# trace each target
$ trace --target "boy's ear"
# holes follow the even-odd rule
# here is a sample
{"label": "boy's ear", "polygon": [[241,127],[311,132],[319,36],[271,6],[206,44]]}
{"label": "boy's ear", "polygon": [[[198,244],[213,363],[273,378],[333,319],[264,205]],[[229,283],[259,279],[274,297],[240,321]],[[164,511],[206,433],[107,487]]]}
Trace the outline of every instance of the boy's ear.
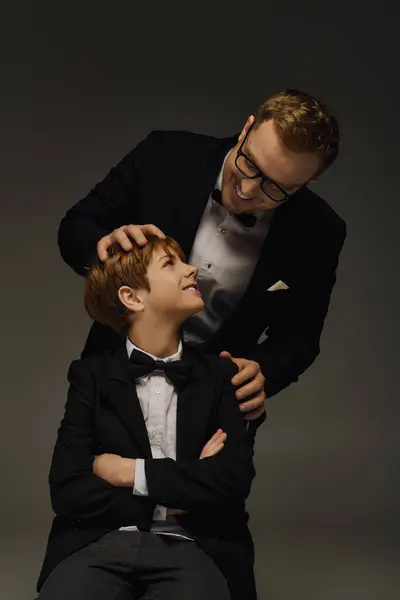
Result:
{"label": "boy's ear", "polygon": [[122,305],[131,312],[142,312],[144,309],[144,300],[143,296],[140,292],[140,290],[135,290],[128,286],[122,286],[118,291],[118,297]]}

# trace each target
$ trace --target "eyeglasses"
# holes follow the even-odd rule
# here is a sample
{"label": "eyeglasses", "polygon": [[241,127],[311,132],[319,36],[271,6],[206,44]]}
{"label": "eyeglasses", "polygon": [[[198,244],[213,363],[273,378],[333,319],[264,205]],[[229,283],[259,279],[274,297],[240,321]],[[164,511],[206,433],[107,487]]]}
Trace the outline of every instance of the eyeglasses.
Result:
{"label": "eyeglasses", "polygon": [[242,150],[253,126],[251,125],[242,142],[237,152],[235,160],[235,164],[238,170],[248,179],[254,179],[261,178],[260,187],[263,193],[276,203],[281,203],[289,199],[290,195],[282,188],[270,178],[263,174],[257,165]]}

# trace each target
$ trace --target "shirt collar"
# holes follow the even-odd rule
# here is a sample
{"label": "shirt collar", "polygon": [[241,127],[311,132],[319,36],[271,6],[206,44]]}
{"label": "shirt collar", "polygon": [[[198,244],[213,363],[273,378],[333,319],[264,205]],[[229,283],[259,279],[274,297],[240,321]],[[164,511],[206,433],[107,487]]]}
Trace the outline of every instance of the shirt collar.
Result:
{"label": "shirt collar", "polygon": [[232,147],[227,153],[225,157],[216,181],[215,184],[214,189],[218,189],[220,192],[222,188],[222,186],[223,172],[226,161],[229,155],[232,150]]}
{"label": "shirt collar", "polygon": [[128,336],[126,339],[126,344],[127,352],[129,357],[134,349],[135,349],[147,355],[153,359],[153,360],[157,360],[165,362],[171,362],[176,361],[181,359],[183,351],[182,341],[180,339],[179,346],[177,352],[172,355],[168,357],[162,357],[164,358],[157,357],[147,352],[133,344]]}

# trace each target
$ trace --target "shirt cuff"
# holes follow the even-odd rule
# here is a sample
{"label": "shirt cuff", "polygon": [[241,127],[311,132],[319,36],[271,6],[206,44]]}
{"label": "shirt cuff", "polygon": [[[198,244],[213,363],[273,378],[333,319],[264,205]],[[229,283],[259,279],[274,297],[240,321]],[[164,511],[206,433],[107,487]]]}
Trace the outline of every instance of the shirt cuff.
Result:
{"label": "shirt cuff", "polygon": [[144,496],[148,496],[148,491],[147,480],[145,472],[145,459],[136,459],[135,474],[135,479],[133,491],[134,495]]}
{"label": "shirt cuff", "polygon": [[165,521],[167,517],[167,507],[160,505],[156,505],[153,516],[153,520],[156,521]]}

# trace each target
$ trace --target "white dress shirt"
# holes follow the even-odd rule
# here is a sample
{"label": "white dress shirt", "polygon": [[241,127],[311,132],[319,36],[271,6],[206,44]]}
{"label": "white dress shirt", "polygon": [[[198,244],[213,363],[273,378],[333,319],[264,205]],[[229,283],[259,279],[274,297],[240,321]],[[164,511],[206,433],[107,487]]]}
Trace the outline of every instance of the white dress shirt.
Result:
{"label": "white dress shirt", "polygon": [[[153,459],[168,458],[176,459],[176,428],[177,406],[177,394],[175,388],[167,378],[164,371],[158,370],[135,380],[137,393],[147,430]],[[167,507],[158,504],[154,510],[153,523],[151,529],[152,533],[177,536],[187,539],[191,539],[179,525],[174,517],[167,517]],[[134,493],[135,495],[148,496],[147,482],[145,472],[144,459],[136,459]],[[180,360],[182,356],[182,342],[180,342],[178,350],[175,354],[166,358],[159,358],[146,352],[135,346],[127,337],[126,346],[129,357],[134,349],[138,350],[156,360],[167,362]],[[121,528],[119,530],[138,531],[137,527],[133,525]]]}
{"label": "white dress shirt", "polygon": [[[215,333],[239,301],[247,288],[257,263],[263,245],[269,229],[273,211],[259,211],[253,214],[258,218],[255,226],[251,228],[244,225],[221,205],[213,200],[210,195],[197,232],[188,262],[199,268],[198,279],[199,288],[206,306],[201,312],[187,320],[184,327],[184,341],[193,344],[205,342]],[[227,154],[214,188],[221,190],[223,171]]]}

